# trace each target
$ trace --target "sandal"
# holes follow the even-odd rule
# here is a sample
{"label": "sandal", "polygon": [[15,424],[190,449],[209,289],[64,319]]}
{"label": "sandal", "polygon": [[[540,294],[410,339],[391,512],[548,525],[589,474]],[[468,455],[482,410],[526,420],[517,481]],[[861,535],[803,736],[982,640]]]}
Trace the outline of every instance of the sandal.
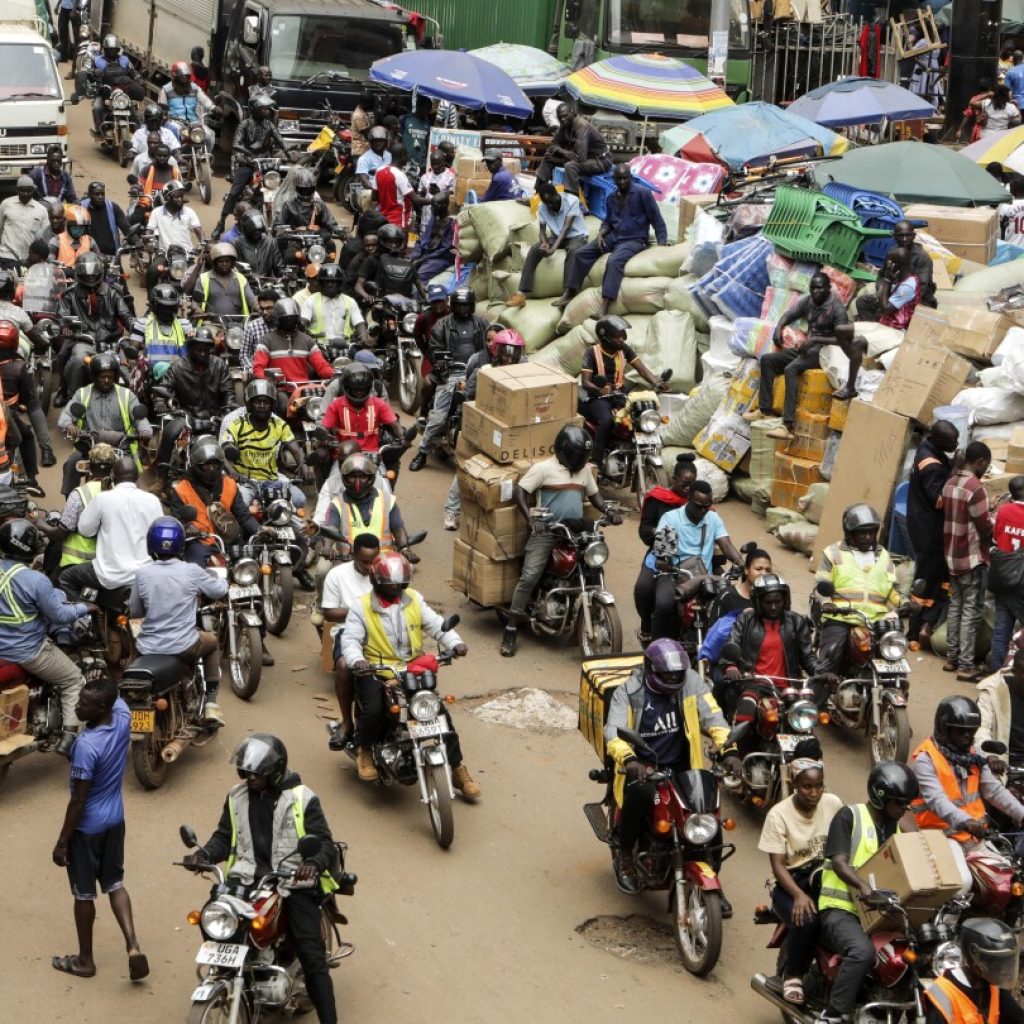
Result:
{"label": "sandal", "polygon": [[95,967],[89,969],[78,966],[78,957],[74,953],[62,956],[56,956],[52,957],[51,964],[54,969],[77,977],[88,978],[95,976],[96,972]]}
{"label": "sandal", "polygon": [[517,649],[517,632],[516,628],[506,626],[499,651],[502,657],[511,657],[515,656]]}
{"label": "sandal", "polygon": [[857,397],[857,393],[855,391],[851,391],[844,389],[839,391],[833,392],[832,397],[834,401],[850,401]]}
{"label": "sandal", "polygon": [[783,989],[783,997],[786,1001],[795,1005],[802,1005],[805,1000],[804,991],[801,978],[788,978],[784,980]]}

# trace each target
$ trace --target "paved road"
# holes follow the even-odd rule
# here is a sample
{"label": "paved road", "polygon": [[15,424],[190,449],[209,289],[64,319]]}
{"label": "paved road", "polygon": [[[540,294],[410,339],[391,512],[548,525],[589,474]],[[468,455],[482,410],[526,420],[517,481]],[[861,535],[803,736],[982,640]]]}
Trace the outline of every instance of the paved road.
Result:
{"label": "paved road", "polygon": [[[724,879],[737,914],[726,926],[723,957],[711,979],[697,980],[683,972],[659,923],[666,921],[663,896],[624,897],[614,887],[606,849],[595,840],[580,807],[600,794],[586,776],[597,759],[575,730],[518,730],[477,719],[474,700],[453,706],[469,767],[484,789],[479,805],[456,804],[456,842],[447,854],[435,847],[425,812],[412,792],[360,786],[350,761],[328,751],[316,699],[331,689],[317,665],[317,641],[301,598],[286,636],[271,643],[277,664],[266,671],[256,699],[245,705],[224,689],[227,726],[209,746],[185,752],[162,790],[146,794],[129,772],[127,783],[127,884],[133,898],[139,935],[153,968],[147,982],[131,986],[115,923],[102,905],[96,933],[97,977],[83,981],[53,972],[49,958],[76,948],[66,878],[49,860],[66,802],[66,765],[55,758],[31,758],[13,768],[2,792],[3,1017],[11,1024],[48,1020],[92,1024],[128,1019],[139,1024],[185,1020],[194,977],[193,958],[200,934],[184,920],[206,897],[204,882],[170,865],[183,851],[176,834],[179,823],[192,822],[203,840],[214,827],[225,791],[235,780],[227,756],[249,731],[273,730],[288,744],[293,768],[320,794],[336,835],[350,843],[349,867],[360,876],[356,898],[346,901],[356,953],[333,975],[343,1020],[544,1022],[569,1019],[604,1024],[640,1014],[649,1019],[694,1021],[719,1016],[767,1022],[776,1014],[749,991],[749,976],[775,960],[763,947],[768,931],[751,925],[751,908],[764,899],[768,860],[756,851],[759,815],[736,808],[738,854],[725,866]],[[498,630],[493,614],[473,608],[448,586],[452,537],[441,530],[442,504],[451,469],[433,462],[423,473],[404,477],[398,494],[411,529],[429,529],[416,584],[439,611],[460,612],[471,655],[444,673],[441,689],[466,700],[524,686],[541,688],[574,709],[578,682],[576,649],[525,638],[514,662],[497,656]],[[795,589],[794,606],[804,609],[811,579],[806,560],[780,549],[746,507],[732,500],[721,508],[736,544],[752,538],[766,544]],[[628,643],[636,633],[631,587],[642,550],[633,519],[610,534],[609,585],[619,599]],[[849,800],[861,800],[869,758],[864,740],[830,731],[825,737],[830,788]],[[94,177],[107,181],[109,195],[124,199],[123,171],[97,151],[88,136],[88,106],[71,111],[72,153],[80,192]],[[914,659],[912,715],[917,737],[926,734],[935,701],[954,686],[931,657]],[[586,922],[607,917],[589,928],[618,948],[620,956],[597,947],[576,930]],[[51,470],[44,477],[49,507],[60,507],[58,476]],[[206,208],[193,200],[208,228],[219,207]],[[226,187],[222,178],[215,186],[217,203]]]}

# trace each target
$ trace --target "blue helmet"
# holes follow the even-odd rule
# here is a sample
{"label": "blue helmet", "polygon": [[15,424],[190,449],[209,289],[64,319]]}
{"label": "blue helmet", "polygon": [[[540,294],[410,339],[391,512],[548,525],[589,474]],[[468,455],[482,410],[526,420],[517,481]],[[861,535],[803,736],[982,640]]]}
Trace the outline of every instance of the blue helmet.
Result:
{"label": "blue helmet", "polygon": [[161,516],[152,523],[147,532],[147,551],[153,559],[160,560],[181,557],[185,544],[185,531],[183,525],[176,519],[170,516]]}

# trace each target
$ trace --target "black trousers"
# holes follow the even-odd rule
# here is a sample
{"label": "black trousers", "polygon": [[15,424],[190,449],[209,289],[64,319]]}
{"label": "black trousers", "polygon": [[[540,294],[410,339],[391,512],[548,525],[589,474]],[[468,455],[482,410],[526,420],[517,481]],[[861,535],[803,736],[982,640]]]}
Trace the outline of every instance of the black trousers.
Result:
{"label": "black trousers", "polygon": [[588,422],[594,425],[595,433],[592,457],[592,461],[599,466],[603,458],[607,443],[614,425],[614,410],[610,401],[604,397],[595,397],[588,400],[581,397],[578,403],[578,410]]}
{"label": "black trousers", "polygon": [[679,617],[676,598],[676,582],[673,573],[665,573],[657,576],[655,582],[654,610],[651,622],[651,639],[670,638],[679,639]]}
{"label": "black trousers", "polygon": [[75,447],[66,460],[62,470],[61,494],[66,498],[78,486],[82,479],[82,475],[77,468],[77,464],[86,457]]}
{"label": "black trousers", "polygon": [[60,61],[66,61],[73,60],[76,52],[80,20],[76,9],[66,9],[62,7],[59,11],[57,27],[59,42]]}
{"label": "black trousers", "polygon": [[18,418],[18,425],[21,435],[21,439],[18,446],[24,471],[27,477],[34,481],[37,477],[39,468],[35,434],[29,420]]}
{"label": "black trousers", "polygon": [[911,536],[915,557],[915,580],[922,579],[927,583],[921,598],[932,602],[930,606],[925,607],[915,604],[910,619],[908,638],[915,640],[919,638],[921,628],[924,624],[937,625],[941,619],[949,600],[949,572],[943,549],[942,534],[940,530],[932,537]]}
{"label": "black trousers", "polygon": [[286,899],[287,928],[303,970],[308,995],[314,1006],[319,1024],[337,1024],[337,1013],[333,985],[327,964],[325,944],[321,934],[320,917],[320,905],[322,898],[318,891],[291,893]]}
{"label": "black trousers", "polygon": [[838,909],[826,909],[820,915],[820,925],[822,940],[828,948],[841,955],[842,961],[829,1000],[827,1008],[832,1015],[848,1015],[853,1011],[859,990],[875,959],[874,945],[863,929],[857,915]]}
{"label": "black trousers", "polygon": [[791,428],[795,421],[796,407],[800,375],[809,370],[818,368],[820,364],[820,347],[815,346],[812,350],[788,349],[779,349],[769,352],[760,358],[759,408],[766,416],[773,406],[773,392],[775,379],[781,372],[785,379],[785,393],[782,417],[785,424]]}
{"label": "black trousers", "polygon": [[220,215],[220,222],[223,224],[228,216],[232,214],[237,203],[246,185],[252,180],[253,168],[246,165],[240,165],[235,167],[232,175],[231,186],[224,200]]}
{"label": "black trousers", "polygon": [[[578,194],[580,178],[603,174],[610,170],[612,165],[612,159],[609,154],[603,157],[587,159],[582,161],[572,160],[566,161],[563,166],[564,172],[564,190],[573,195]],[[537,182],[551,181],[554,168],[560,165],[546,155],[542,160],[537,172]]]}
{"label": "black trousers", "polygon": [[103,589],[98,579],[92,562],[86,562],[68,566],[60,573],[59,582],[60,587],[71,601],[80,601],[82,590],[90,588],[97,590]]}
{"label": "black trousers", "polygon": [[634,601],[636,610],[640,619],[640,632],[649,635],[651,631],[651,622],[655,604],[655,594],[656,574],[653,570],[642,564],[634,587]]}

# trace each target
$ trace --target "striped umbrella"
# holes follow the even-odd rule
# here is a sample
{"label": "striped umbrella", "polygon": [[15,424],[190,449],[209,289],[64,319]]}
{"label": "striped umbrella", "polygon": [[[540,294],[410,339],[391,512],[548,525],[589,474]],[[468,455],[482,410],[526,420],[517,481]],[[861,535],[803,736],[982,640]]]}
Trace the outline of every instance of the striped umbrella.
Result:
{"label": "striped umbrella", "polygon": [[686,119],[734,105],[726,93],[693,67],[683,61],[653,53],[618,55],[602,60],[576,71],[566,79],[565,85],[570,94],[584,103],[629,114],[636,113],[646,118]]}
{"label": "striped umbrella", "polygon": [[983,167],[992,162],[997,162],[1007,169],[1024,175],[1024,126],[1011,129],[996,132],[975,142],[960,150],[962,154]]}

